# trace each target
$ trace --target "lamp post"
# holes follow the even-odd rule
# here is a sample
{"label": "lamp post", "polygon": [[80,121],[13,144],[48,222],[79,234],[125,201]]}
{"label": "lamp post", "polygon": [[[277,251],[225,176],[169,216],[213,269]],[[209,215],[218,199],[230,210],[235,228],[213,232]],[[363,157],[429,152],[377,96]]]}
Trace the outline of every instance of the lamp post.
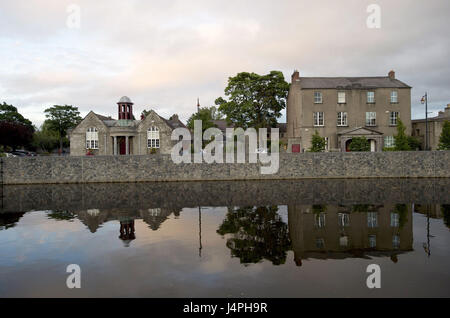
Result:
{"label": "lamp post", "polygon": [[425,122],[426,126],[425,139],[425,150],[429,150],[428,145],[428,118],[427,101],[427,91],[424,96],[423,96],[421,101],[423,105],[424,103],[425,105],[425,116],[426,114]]}

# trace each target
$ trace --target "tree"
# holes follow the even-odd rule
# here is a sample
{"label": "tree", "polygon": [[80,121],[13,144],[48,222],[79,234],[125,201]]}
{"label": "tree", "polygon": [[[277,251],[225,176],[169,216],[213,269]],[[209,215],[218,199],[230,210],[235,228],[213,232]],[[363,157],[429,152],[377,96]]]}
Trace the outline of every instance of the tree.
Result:
{"label": "tree", "polygon": [[9,122],[20,123],[31,128],[33,128],[31,121],[25,118],[18,112],[17,108],[12,105],[6,104],[4,101],[3,104],[0,104],[0,121],[5,121]]}
{"label": "tree", "polygon": [[229,208],[225,219],[216,232],[221,235],[232,234],[232,237],[228,239],[226,245],[231,251],[232,256],[240,258],[241,263],[245,264],[252,263],[257,263],[263,259],[267,259],[275,265],[285,264],[287,253],[291,246],[287,224],[285,223],[277,212],[278,206],[262,206],[260,207],[251,207]]}
{"label": "tree", "polygon": [[202,120],[202,133],[207,129],[212,127],[216,127],[216,126],[213,122],[213,120],[217,120],[217,118],[220,118],[220,114],[217,111],[216,107],[213,106],[209,108],[207,107],[202,107],[195,113],[191,115],[187,122],[187,127],[192,130],[194,129],[194,121],[197,120]]}
{"label": "tree", "polygon": [[309,150],[309,152],[323,152],[325,149],[326,141],[325,143],[325,138],[321,137],[318,132],[319,131],[314,131],[316,132],[312,135],[311,142],[311,147]]}
{"label": "tree", "polygon": [[364,136],[360,137],[353,137],[349,146],[350,151],[355,152],[366,152],[370,151],[370,144],[366,137]]}
{"label": "tree", "polygon": [[439,140],[438,150],[450,150],[450,121],[448,121],[446,120],[443,125],[443,127]]}
{"label": "tree", "polygon": [[61,105],[54,105],[54,106],[45,110],[46,118],[49,118],[46,120],[49,129],[58,132],[58,135],[60,147],[60,153],[61,155],[63,144],[63,138],[67,136],[67,130],[76,126],[81,120],[80,114],[77,107],[69,105],[59,106]]}
{"label": "tree", "polygon": [[32,141],[33,137],[33,127],[28,126],[19,122],[0,121],[0,145],[3,145],[5,147],[10,147],[14,150],[21,146],[26,147],[30,145]]}
{"label": "tree", "polygon": [[415,137],[411,136],[408,136],[408,144],[411,150],[416,150],[421,148],[421,144],[420,140]]}
{"label": "tree", "polygon": [[228,100],[221,97],[216,99],[215,104],[219,106],[219,111],[223,113],[229,121],[237,127],[245,129],[249,127],[258,128],[263,128],[274,127],[277,122],[277,118],[281,117],[281,110],[285,108],[289,85],[284,79],[282,72],[278,71],[272,71],[266,75],[259,75],[255,73],[242,72],[228,79],[228,85],[225,89],[225,95],[228,96]]}
{"label": "tree", "polygon": [[33,136],[33,140],[32,143],[34,147],[41,149],[46,152],[50,152],[58,147],[59,141],[59,136],[57,133],[47,130],[45,130],[41,129],[40,131],[36,131]]}
{"label": "tree", "polygon": [[398,134],[394,135],[395,147],[394,146],[395,151],[407,151],[411,150],[408,137],[405,132],[406,128],[402,121],[398,118],[397,129],[397,133]]}

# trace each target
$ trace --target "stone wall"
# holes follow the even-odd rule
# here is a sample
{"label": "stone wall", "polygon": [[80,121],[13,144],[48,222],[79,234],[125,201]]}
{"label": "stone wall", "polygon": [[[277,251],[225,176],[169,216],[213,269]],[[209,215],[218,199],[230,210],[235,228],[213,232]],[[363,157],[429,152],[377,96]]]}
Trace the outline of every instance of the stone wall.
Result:
{"label": "stone wall", "polygon": [[262,175],[260,171],[261,163],[229,164],[194,164],[173,164],[170,155],[118,156],[42,157],[1,158],[1,168],[2,174],[0,178],[4,184],[78,183],[115,182],[183,181],[280,180],[318,178],[402,178],[406,177],[419,178],[450,177],[450,151],[437,151],[433,152],[399,152],[359,153],[310,153],[298,154],[280,153],[280,167],[278,173],[270,175]]}

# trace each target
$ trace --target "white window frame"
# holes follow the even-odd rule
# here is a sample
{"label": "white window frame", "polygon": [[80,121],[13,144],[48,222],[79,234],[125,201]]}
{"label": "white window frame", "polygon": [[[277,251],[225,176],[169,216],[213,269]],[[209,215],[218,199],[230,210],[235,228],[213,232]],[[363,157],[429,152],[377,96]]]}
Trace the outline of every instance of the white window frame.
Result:
{"label": "white window frame", "polygon": [[372,248],[376,248],[376,235],[372,234],[368,236],[369,242],[369,247]]}
{"label": "white window frame", "polygon": [[337,126],[340,127],[344,127],[348,126],[348,117],[347,112],[338,112],[337,115]]}
{"label": "white window frame", "polygon": [[390,219],[390,226],[393,227],[399,227],[399,213],[395,212],[391,212]]}
{"label": "white window frame", "polygon": [[325,151],[329,151],[330,147],[329,146],[329,137],[323,137],[325,141]]}
{"label": "white window frame", "polygon": [[396,91],[391,91],[390,98],[390,102],[393,103],[398,103],[398,92]]}
{"label": "white window frame", "polygon": [[323,97],[322,92],[318,91],[315,91],[314,94],[314,103],[317,104],[322,104],[323,102]]}
{"label": "white window frame", "polygon": [[366,126],[368,127],[372,127],[376,126],[376,112],[366,112]]}
{"label": "white window frame", "polygon": [[338,104],[342,104],[346,103],[346,92],[340,91],[342,92],[338,92]]}
{"label": "white window frame", "polygon": [[367,224],[368,228],[374,228],[378,227],[378,213],[376,212],[367,212]]}
{"label": "white window frame", "polygon": [[318,228],[325,228],[326,224],[326,214],[322,212],[315,215],[315,226]]}
{"label": "white window frame", "polygon": [[97,128],[93,127],[89,127],[86,132],[86,149],[99,149],[99,141],[98,132]]}
{"label": "white window frame", "polygon": [[392,245],[394,249],[398,249],[400,246],[400,236],[396,234],[394,235],[393,236],[392,241]]}
{"label": "white window frame", "polygon": [[313,115],[314,126],[317,127],[323,127],[324,125],[324,112],[314,112]]}
{"label": "white window frame", "polygon": [[147,147],[150,148],[160,148],[160,137],[159,130],[157,127],[153,126],[147,130]]}
{"label": "white window frame", "polygon": [[390,126],[397,126],[398,122],[399,112],[395,111],[391,111],[390,114],[389,122]]}
{"label": "white window frame", "polygon": [[350,224],[350,214],[348,213],[338,213],[338,223],[340,227],[348,227]]}
{"label": "white window frame", "polygon": [[375,92],[373,91],[368,91],[367,94],[367,103],[371,104],[374,103],[375,103]]}
{"label": "white window frame", "polygon": [[385,136],[384,139],[384,147],[390,148],[395,147],[395,140],[393,136]]}

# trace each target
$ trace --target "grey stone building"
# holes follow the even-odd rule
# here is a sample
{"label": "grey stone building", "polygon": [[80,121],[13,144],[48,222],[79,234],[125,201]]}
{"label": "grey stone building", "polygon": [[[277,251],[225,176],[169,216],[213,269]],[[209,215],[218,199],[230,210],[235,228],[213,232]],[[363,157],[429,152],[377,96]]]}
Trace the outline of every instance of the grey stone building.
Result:
{"label": "grey stone building", "polygon": [[73,156],[82,156],[88,153],[95,155],[143,155],[153,153],[157,153],[170,154],[172,147],[177,142],[171,140],[172,131],[176,128],[185,126],[179,119],[177,115],[174,115],[168,120],[158,115],[155,111],[151,110],[146,117],[142,116],[140,120],[136,120],[133,114],[133,104],[129,98],[125,96],[118,101],[118,119],[102,116],[91,111],[74,129],[69,132],[70,146],[70,154]]}
{"label": "grey stone building", "polygon": [[[450,121],[450,104],[447,104],[446,108],[442,111],[439,111],[438,116],[434,117],[428,118],[428,148],[431,150],[437,150],[439,143],[439,139],[442,132],[444,121]],[[421,142],[421,148],[425,150],[426,128],[426,119],[419,119],[417,120],[412,120],[412,135],[418,138]]]}
{"label": "grey stone building", "polygon": [[299,71],[294,71],[288,96],[287,109],[287,124],[288,152],[302,152],[308,150],[311,146],[311,137],[316,131],[326,139],[326,151],[348,151],[352,139],[356,136],[364,136],[370,141],[371,151],[382,151],[383,147],[392,147],[399,117],[405,125],[407,134],[411,134],[411,87],[395,78],[395,71],[390,71],[388,76],[376,77],[300,77]]}

